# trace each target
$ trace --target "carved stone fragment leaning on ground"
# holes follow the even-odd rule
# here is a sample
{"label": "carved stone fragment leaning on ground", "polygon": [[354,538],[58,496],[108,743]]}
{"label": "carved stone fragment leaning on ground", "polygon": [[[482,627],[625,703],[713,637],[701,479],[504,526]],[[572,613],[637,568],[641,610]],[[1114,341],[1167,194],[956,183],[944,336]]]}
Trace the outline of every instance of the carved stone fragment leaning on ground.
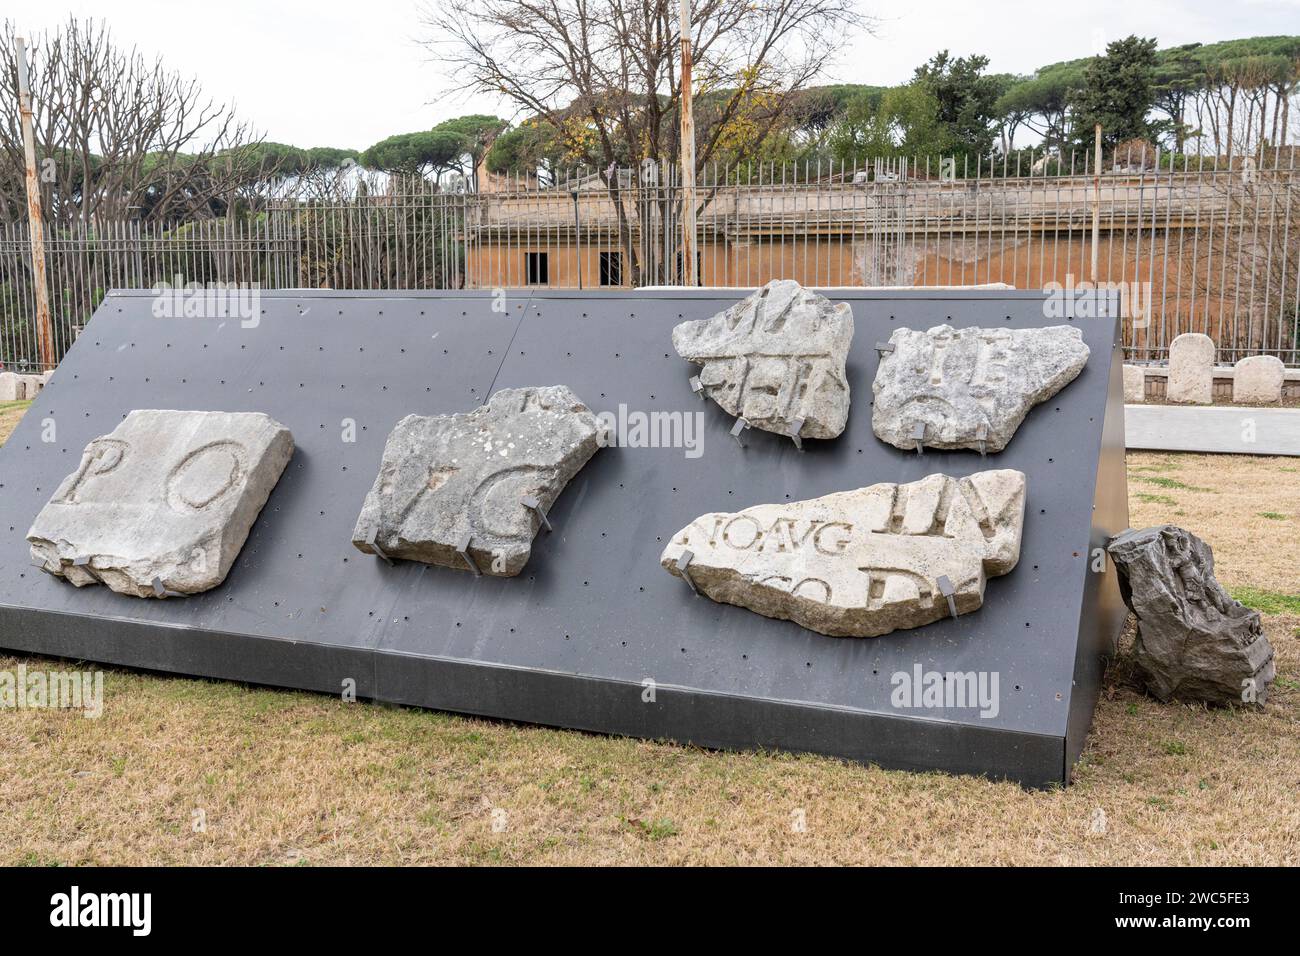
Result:
{"label": "carved stone fragment leaning on ground", "polygon": [[352,542],[359,550],[388,559],[405,559],[496,576],[517,576],[530,557],[532,541],[562,490],[605,441],[600,420],[564,385],[499,390],[483,406],[463,414],[430,417],[410,415],[400,421],[388,437],[379,472],[356,523]]}
{"label": "carved stone fragment leaning on ground", "polygon": [[1016,470],[992,470],[957,479],[938,473],[907,484],[883,483],[805,501],[758,505],[737,513],[704,514],[674,536],[661,555],[661,566],[713,600],[742,606],[769,617],[787,619],[826,635],[870,637],[934,622],[952,613],[965,614],[981,607],[987,577],[1008,573],[1018,562],[1025,504],[1025,475]]}
{"label": "carved stone fragment leaning on ground", "polygon": [[1032,407],[1054,395],[1080,374],[1090,355],[1077,326],[1057,326],[1035,329],[973,328],[956,329],[942,324],[924,332],[904,328],[896,330],[888,340],[894,350],[882,353],[874,381],[873,430],[878,438],[900,449],[916,449],[918,441],[927,448],[982,450],[994,453],[1005,448]]}
{"label": "carved stone fragment leaning on ground", "polygon": [[842,433],[847,421],[851,396],[845,366],[855,327],[849,304],[836,304],[791,280],[775,280],[726,311],[707,319],[681,323],[673,329],[673,346],[682,357],[701,366],[699,388],[730,414],[744,419],[752,426],[783,435],[795,435],[804,438],[831,439]]}
{"label": "carved stone fragment leaning on ground", "polygon": [[33,563],[79,587],[101,582],[116,592],[141,597],[199,593],[222,583],[295,449],[291,431],[265,414],[203,411],[134,410],[108,435],[95,439],[86,447],[77,470],[65,479],[28,531]]}
{"label": "carved stone fragment leaning on ground", "polygon": [[1168,525],[1124,532],[1109,543],[1108,550],[1119,572],[1122,596],[1137,618],[1138,635],[1134,651],[1138,676],[1148,691],[1164,702],[1173,699],[1221,704],[1264,703],[1275,674],[1273,647],[1263,633],[1259,612],[1245,607],[1230,597],[1215,578],[1212,551],[1206,543],[1183,528]]}

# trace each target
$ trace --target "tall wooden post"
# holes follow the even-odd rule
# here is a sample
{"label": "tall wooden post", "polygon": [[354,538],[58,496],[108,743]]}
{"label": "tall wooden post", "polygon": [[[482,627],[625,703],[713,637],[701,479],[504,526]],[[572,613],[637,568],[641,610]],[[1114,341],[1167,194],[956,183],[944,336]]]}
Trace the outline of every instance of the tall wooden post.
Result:
{"label": "tall wooden post", "polygon": [[691,0],[680,0],[681,68],[680,148],[682,187],[682,283],[693,288],[697,284],[696,265],[695,136],[692,99]]}
{"label": "tall wooden post", "polygon": [[575,225],[575,253],[578,289],[583,290],[582,259],[583,252],[580,215],[579,208],[579,192],[576,188],[569,192],[573,201]]}
{"label": "tall wooden post", "polygon": [[48,294],[40,189],[36,166],[32,108],[24,38],[18,37],[15,41],[19,95],[19,104],[24,150],[26,187],[38,345],[40,362],[45,369],[52,369],[56,365]]}
{"label": "tall wooden post", "polygon": [[1090,278],[1095,290],[1098,279],[1099,253],[1099,215],[1101,196],[1102,132],[1101,123],[1096,123],[1095,129],[1093,211],[1092,222]]}

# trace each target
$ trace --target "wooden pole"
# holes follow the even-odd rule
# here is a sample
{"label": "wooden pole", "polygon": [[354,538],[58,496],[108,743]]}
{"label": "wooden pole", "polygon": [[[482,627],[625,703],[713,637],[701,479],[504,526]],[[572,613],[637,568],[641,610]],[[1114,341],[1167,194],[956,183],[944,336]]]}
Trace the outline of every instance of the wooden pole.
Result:
{"label": "wooden pole", "polygon": [[691,36],[692,30],[690,0],[680,0],[681,63],[681,101],[680,118],[682,197],[682,283],[693,288],[697,283],[696,271],[695,134],[693,117]]}
{"label": "wooden pole", "polygon": [[573,189],[570,193],[573,202],[575,223],[575,242],[577,277],[578,290],[583,290],[582,261],[582,240],[579,207],[579,193],[577,189]]}
{"label": "wooden pole", "polygon": [[1095,127],[1094,168],[1094,186],[1091,245],[1091,281],[1095,290],[1098,279],[1099,247],[1099,218],[1101,183],[1102,145],[1102,128],[1099,122]]}
{"label": "wooden pole", "polygon": [[15,41],[19,94],[19,102],[25,161],[25,173],[38,345],[40,362],[45,370],[53,369],[56,364],[49,304],[39,182],[36,167],[32,107],[24,38],[18,37]]}

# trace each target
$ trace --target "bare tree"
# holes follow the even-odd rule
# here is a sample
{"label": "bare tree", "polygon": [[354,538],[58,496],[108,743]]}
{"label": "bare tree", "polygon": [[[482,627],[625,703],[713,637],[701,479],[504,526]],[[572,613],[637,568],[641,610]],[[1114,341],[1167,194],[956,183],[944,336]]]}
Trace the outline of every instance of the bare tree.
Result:
{"label": "bare tree", "polygon": [[1230,161],[1236,156],[1261,155],[1267,148],[1277,150],[1286,145],[1291,102],[1300,86],[1300,58],[1270,55],[1238,57],[1211,64],[1207,70],[1202,87],[1191,94],[1201,134],[1208,136],[1214,154]]}
{"label": "bare tree", "polygon": [[[103,22],[74,20],[33,40],[30,56],[38,165],[47,219],[54,226],[100,218],[169,221],[224,215],[235,189],[266,173],[252,130],[236,118],[232,109],[205,96],[199,83],[167,68],[160,58],[149,62],[138,50],[118,48]],[[0,175],[0,216],[13,218],[23,214],[22,152],[14,48],[15,23],[6,19],[0,32],[0,67],[7,90],[0,97],[0,152],[8,161]]]}
{"label": "bare tree", "polygon": [[[633,281],[639,284],[645,264],[636,256],[631,214],[622,200],[617,169],[650,160],[668,176],[680,160],[678,0],[443,0],[422,12],[430,51],[462,87],[503,97],[525,115],[547,121],[559,130],[569,160],[595,167],[614,202]],[[696,87],[697,164],[701,169],[715,161],[745,157],[773,132],[797,92],[823,71],[834,55],[873,23],[858,10],[858,0],[696,0],[692,13]],[[665,220],[673,215],[671,190],[662,190],[658,200]],[[661,275],[672,271],[671,263],[662,263]]]}
{"label": "bare tree", "polygon": [[1293,157],[1272,168],[1253,168],[1245,164],[1240,170],[1205,180],[1207,202],[1223,211],[1209,218],[1193,260],[1190,256],[1182,282],[1201,286],[1197,307],[1201,328],[1224,348],[1230,344],[1229,362],[1252,353],[1290,353],[1292,360],[1300,351],[1300,284],[1297,280],[1297,264],[1300,260],[1300,194],[1292,181]]}

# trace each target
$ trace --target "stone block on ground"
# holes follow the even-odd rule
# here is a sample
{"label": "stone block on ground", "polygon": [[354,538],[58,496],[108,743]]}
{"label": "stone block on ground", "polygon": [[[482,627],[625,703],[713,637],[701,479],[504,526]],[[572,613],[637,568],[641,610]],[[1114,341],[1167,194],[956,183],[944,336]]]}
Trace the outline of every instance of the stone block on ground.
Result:
{"label": "stone block on ground", "polygon": [[1124,364],[1123,369],[1123,378],[1124,400],[1126,404],[1136,404],[1145,402],[1145,370],[1141,367]]}
{"label": "stone block on ground", "polygon": [[33,562],[78,586],[101,583],[120,593],[142,597],[203,592],[222,583],[240,552],[257,517],[293,454],[294,444],[289,429],[264,414],[205,411],[134,410],[110,434],[93,440],[84,450],[78,468],[64,480],[27,532]]}
{"label": "stone block on ground", "polygon": [[603,444],[605,432],[597,416],[565,385],[499,390],[484,405],[467,413],[432,417],[410,415],[400,421],[388,437],[378,475],[358,517],[353,536],[353,546],[366,553],[471,571],[459,547],[468,542],[467,554],[481,574],[504,576],[518,575],[527,562],[542,518],[523,501],[534,498],[543,512],[548,511],[569,482]]}
{"label": "stone block on ground", "polygon": [[[937,473],[907,484],[882,483],[804,501],[757,505],[739,512],[705,514],[674,535],[661,556],[661,565],[676,577],[685,574],[701,593],[721,603],[733,604],[828,635],[870,637],[934,622],[951,614],[944,587],[950,585],[956,614],[972,613],[982,605],[987,577],[1008,573],[1018,562],[1026,494],[1025,474],[1012,470],[991,470],[958,479]],[[684,571],[679,565],[688,550],[692,554]]]}
{"label": "stone block on ground", "polygon": [[1243,404],[1277,404],[1281,402],[1285,371],[1283,361],[1274,356],[1257,355],[1239,360],[1234,367],[1233,388],[1233,402]]}
{"label": "stone block on ground", "polygon": [[0,402],[19,401],[25,399],[25,385],[18,374],[10,372],[0,372]]}
{"label": "stone block on ground", "polygon": [[1211,404],[1213,395],[1213,370],[1215,347],[1213,340],[1201,333],[1182,333],[1171,342],[1166,398],[1169,402],[1184,404]]}
{"label": "stone block on ground", "polygon": [[850,392],[845,366],[855,327],[848,303],[835,304],[792,280],[776,280],[725,311],[708,319],[681,323],[672,330],[673,346],[682,357],[702,367],[699,376],[704,393],[730,414],[745,419],[752,427],[790,436],[798,423],[800,438],[832,439],[843,432],[849,412]]}
{"label": "stone block on ground", "polygon": [[1221,704],[1264,703],[1275,675],[1274,650],[1262,630],[1260,614],[1232,599],[1215,578],[1212,551],[1206,543],[1183,528],[1167,525],[1123,532],[1109,543],[1108,550],[1119,572],[1122,596],[1137,618],[1137,641],[1134,649],[1137,675],[1148,691],[1162,701],[1179,700]]}
{"label": "stone block on ground", "polygon": [[924,447],[979,450],[982,430],[986,452],[996,452],[1005,448],[1032,407],[1052,397],[1080,374],[1090,354],[1078,327],[1061,325],[1038,329],[972,328],[955,329],[945,324],[923,331],[900,328],[889,337],[893,350],[882,355],[874,378],[873,430],[878,438],[900,449],[915,449],[918,429],[924,427]]}
{"label": "stone block on ground", "polygon": [[45,383],[43,377],[39,375],[19,375],[20,382],[23,392],[23,397],[27,400],[34,400],[43,388]]}

